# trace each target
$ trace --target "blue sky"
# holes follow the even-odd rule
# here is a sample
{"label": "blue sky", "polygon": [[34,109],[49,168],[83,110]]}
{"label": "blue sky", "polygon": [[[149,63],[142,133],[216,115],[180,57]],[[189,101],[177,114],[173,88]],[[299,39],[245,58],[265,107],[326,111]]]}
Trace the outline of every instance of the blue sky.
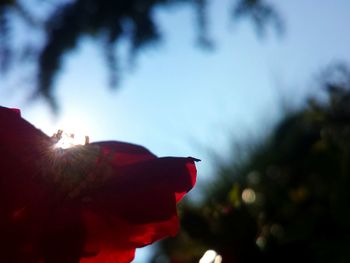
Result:
{"label": "blue sky", "polygon": [[[57,79],[55,90],[62,112],[54,119],[45,101],[39,100],[29,104],[24,103],[23,96],[18,90],[11,90],[1,85],[0,105],[22,108],[22,115],[39,128],[50,134],[62,126],[69,126],[81,133],[88,133],[93,140],[119,140],[142,144],[158,155],[194,156],[203,160],[199,165],[199,181],[203,182],[213,169],[213,163],[204,149],[208,148],[224,155],[228,153],[232,140],[244,139],[266,132],[283,113],[282,101],[295,105],[300,105],[305,97],[317,91],[315,80],[318,72],[330,63],[337,61],[350,62],[350,36],[348,27],[350,23],[350,2],[346,0],[316,0],[270,1],[275,4],[285,21],[286,31],[281,38],[270,28],[264,38],[259,39],[249,21],[244,20],[239,23],[230,21],[228,12],[229,0],[210,1],[210,23],[209,31],[216,44],[216,49],[210,52],[195,47],[196,27],[192,26],[194,19],[193,11],[189,7],[173,8],[169,10],[158,9],[155,15],[160,24],[164,39],[160,44],[147,49],[138,56],[135,68],[125,63],[121,63],[122,79],[119,88],[112,91],[108,88],[108,75],[103,58],[103,53],[96,44],[96,40],[85,38],[80,41],[78,48],[66,55],[62,69]],[[117,50],[121,57],[125,57],[126,46],[124,42]]]}

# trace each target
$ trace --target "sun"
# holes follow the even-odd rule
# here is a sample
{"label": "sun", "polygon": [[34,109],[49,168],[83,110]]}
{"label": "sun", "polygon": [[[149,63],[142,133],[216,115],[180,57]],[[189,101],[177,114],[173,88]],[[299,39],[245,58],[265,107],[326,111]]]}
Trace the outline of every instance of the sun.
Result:
{"label": "sun", "polygon": [[56,148],[66,149],[69,148],[73,147],[77,145],[85,145],[89,143],[89,136],[72,133],[67,132],[61,129],[60,129],[53,135],[53,139],[57,141],[54,146]]}
{"label": "sun", "polygon": [[54,141],[54,148],[66,149],[73,147],[77,145],[84,145],[90,143],[90,138],[87,127],[84,122],[80,119],[76,120],[65,119],[60,121],[54,125],[50,126],[46,126],[43,130],[47,135],[52,137]]}

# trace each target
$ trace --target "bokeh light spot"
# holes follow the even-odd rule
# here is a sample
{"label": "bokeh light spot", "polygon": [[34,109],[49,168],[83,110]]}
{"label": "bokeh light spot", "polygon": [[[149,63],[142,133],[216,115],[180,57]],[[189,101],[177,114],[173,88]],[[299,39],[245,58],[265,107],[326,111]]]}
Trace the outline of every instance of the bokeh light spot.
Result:
{"label": "bokeh light spot", "polygon": [[265,247],[266,243],[266,239],[264,237],[260,236],[256,239],[256,245],[261,249],[263,249]]}
{"label": "bokeh light spot", "polygon": [[250,204],[254,203],[256,199],[256,194],[254,190],[250,188],[247,188],[243,190],[242,195],[242,199],[245,203]]}
{"label": "bokeh light spot", "polygon": [[208,250],[204,253],[203,257],[199,260],[199,263],[221,263],[222,261],[222,257],[219,255],[218,255],[216,251],[212,250]]}

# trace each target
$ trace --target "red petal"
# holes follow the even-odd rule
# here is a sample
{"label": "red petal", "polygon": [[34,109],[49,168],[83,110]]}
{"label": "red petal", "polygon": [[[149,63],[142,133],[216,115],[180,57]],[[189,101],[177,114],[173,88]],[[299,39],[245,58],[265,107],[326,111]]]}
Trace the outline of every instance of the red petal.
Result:
{"label": "red petal", "polygon": [[0,252],[3,258],[12,257],[12,260],[5,262],[17,262],[15,258],[21,259],[21,262],[33,262],[37,256],[34,250],[35,242],[32,240],[37,240],[41,230],[41,223],[40,218],[45,213],[50,201],[48,193],[51,192],[44,182],[38,178],[38,171],[37,162],[42,159],[42,145],[49,143],[49,138],[39,130],[29,123],[20,117],[19,112],[11,109],[0,107],[0,211],[0,245],[1,243]]}
{"label": "red petal", "polygon": [[11,108],[11,110],[15,112],[20,116],[21,116],[21,112],[20,109],[16,108]]}
{"label": "red petal", "polygon": [[43,158],[43,145],[48,144],[50,140],[46,135],[29,123],[20,117],[17,112],[6,108],[0,107],[0,163],[0,218],[19,209],[25,208],[28,205],[37,205],[38,200],[42,199],[45,188],[37,179],[38,171],[37,162]]}
{"label": "red petal", "polygon": [[104,251],[98,254],[97,256],[88,258],[83,258],[78,262],[81,263],[127,263],[131,262],[134,258],[135,254],[135,249],[131,249],[133,250],[117,251],[119,250],[108,251]]}
{"label": "red petal", "polygon": [[[82,255],[81,263],[93,263],[130,262],[134,255],[135,248],[143,246],[168,236],[176,235],[179,227],[175,204],[195,185],[196,171],[193,158],[158,158],[144,147],[120,142],[103,142],[95,143],[68,151],[63,157],[52,161],[46,152],[52,145],[51,139],[22,118],[18,113],[10,109],[0,107],[0,232],[1,230],[0,243],[8,245],[0,247],[0,253],[11,262],[11,256],[17,255],[21,262],[35,262],[44,258],[55,258],[58,262],[73,256],[78,259]],[[83,176],[78,195],[68,195],[55,184],[60,174],[51,168],[43,173],[38,163],[44,164],[50,168],[53,161],[57,161],[67,165]],[[89,170],[79,169],[81,164],[80,160],[86,163]],[[73,162],[70,157],[77,157]]]}
{"label": "red petal", "polygon": [[95,208],[101,207],[112,214],[114,213],[130,222],[147,223],[154,221],[161,221],[171,218],[176,212],[176,197],[180,197],[194,186],[196,173],[193,158],[179,158],[167,157],[165,158],[159,158],[120,167],[114,168],[115,173],[102,185],[92,194]]}
{"label": "red petal", "polygon": [[109,158],[110,162],[111,160],[115,166],[121,166],[130,164],[147,160],[156,159],[157,157],[147,149],[141,146],[133,144],[115,141],[107,141],[105,142],[92,143],[91,145],[97,145],[101,149],[103,156]]}
{"label": "red petal", "polygon": [[195,182],[196,171],[193,158],[176,158],[168,157],[149,160],[115,168],[115,174],[111,177],[100,187],[91,193],[89,202],[84,207],[84,218],[88,231],[88,242],[90,246],[96,247],[97,251],[111,250],[112,246],[123,247],[127,250],[131,248],[142,247],[163,238],[170,236],[174,236],[178,231],[179,225],[176,210],[176,197],[182,196],[192,188]]}

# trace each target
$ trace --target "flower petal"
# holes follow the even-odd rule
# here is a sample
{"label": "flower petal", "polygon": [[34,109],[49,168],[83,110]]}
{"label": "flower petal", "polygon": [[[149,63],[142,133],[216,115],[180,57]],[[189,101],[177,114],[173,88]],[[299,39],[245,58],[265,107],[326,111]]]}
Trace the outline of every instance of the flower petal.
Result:
{"label": "flower petal", "polygon": [[21,117],[20,112],[0,107],[0,252],[5,262],[17,262],[36,263],[40,261],[49,262],[96,263],[129,262],[134,258],[135,248],[144,246],[163,238],[175,235],[179,227],[176,204],[195,184],[196,176],[195,159],[170,157],[158,158],[144,147],[127,143],[113,141],[93,143],[66,150],[61,153],[52,150],[53,140]]}
{"label": "flower petal", "polygon": [[78,262],[81,263],[127,263],[131,262],[134,258],[135,254],[135,249],[131,249],[133,250],[128,250],[122,251],[124,250],[118,251],[119,250],[108,251],[104,251],[93,257],[87,257],[83,258]]}
{"label": "flower petal", "polygon": [[93,143],[90,145],[97,145],[101,150],[103,156],[108,157],[112,161],[114,166],[122,166],[130,164],[147,160],[156,159],[157,157],[147,149],[144,147],[134,144],[127,143],[123,142],[113,141],[107,141],[103,142]]}
{"label": "flower petal", "polygon": [[144,246],[163,238],[176,235],[179,228],[179,224],[176,209],[177,197],[181,196],[192,188],[195,182],[196,171],[193,158],[182,158],[166,157],[136,163],[115,168],[116,173],[112,176],[100,187],[89,195],[89,202],[84,205],[84,219],[87,227],[88,239],[88,246],[96,247],[96,251],[112,250],[114,246],[119,247],[123,247],[127,250]]}

